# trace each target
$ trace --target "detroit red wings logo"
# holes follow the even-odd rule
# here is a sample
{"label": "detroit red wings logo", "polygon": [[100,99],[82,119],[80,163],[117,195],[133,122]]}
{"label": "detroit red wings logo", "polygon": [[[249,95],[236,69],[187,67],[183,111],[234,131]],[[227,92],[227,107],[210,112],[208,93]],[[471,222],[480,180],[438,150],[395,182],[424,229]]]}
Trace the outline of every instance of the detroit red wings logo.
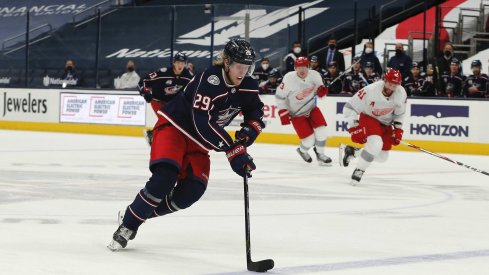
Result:
{"label": "detroit red wings logo", "polygon": [[394,110],[394,108],[383,108],[381,109],[374,109],[372,110],[372,114],[376,116],[383,116],[393,112]]}
{"label": "detroit red wings logo", "polygon": [[312,93],[315,87],[316,86],[312,86],[312,87],[307,88],[299,92],[295,97],[297,100],[301,100],[305,98]]}

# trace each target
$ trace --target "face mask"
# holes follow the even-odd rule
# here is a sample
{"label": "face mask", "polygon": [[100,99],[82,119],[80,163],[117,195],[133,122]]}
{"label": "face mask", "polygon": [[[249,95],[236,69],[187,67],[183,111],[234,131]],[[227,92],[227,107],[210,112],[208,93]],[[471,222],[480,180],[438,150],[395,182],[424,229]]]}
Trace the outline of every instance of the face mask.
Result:
{"label": "face mask", "polygon": [[261,65],[263,69],[263,70],[267,70],[269,68],[269,64],[263,64]]}
{"label": "face mask", "polygon": [[371,48],[366,48],[365,51],[365,53],[369,54],[373,52],[373,49]]}
{"label": "face mask", "polygon": [[295,47],[293,50],[293,51],[295,54],[299,54],[301,51],[301,47]]}
{"label": "face mask", "polygon": [[330,44],[327,46],[331,49],[334,49],[336,45],[334,44]]}
{"label": "face mask", "polygon": [[130,72],[133,72],[134,71],[134,67],[129,67],[126,69]]}
{"label": "face mask", "polygon": [[451,55],[451,51],[445,50],[447,51],[444,51],[445,56],[447,56],[447,57]]}
{"label": "face mask", "polygon": [[395,49],[396,55],[400,55],[402,52],[402,50],[401,49],[397,49],[396,50]]}
{"label": "face mask", "polygon": [[70,71],[74,68],[71,66],[67,66],[66,69],[68,71]]}

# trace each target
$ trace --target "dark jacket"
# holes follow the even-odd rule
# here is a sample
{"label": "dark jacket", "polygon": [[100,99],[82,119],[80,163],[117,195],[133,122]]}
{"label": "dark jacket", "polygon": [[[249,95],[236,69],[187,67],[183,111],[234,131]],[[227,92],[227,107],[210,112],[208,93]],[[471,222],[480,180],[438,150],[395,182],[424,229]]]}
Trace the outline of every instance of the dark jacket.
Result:
{"label": "dark jacket", "polygon": [[409,75],[412,63],[412,59],[407,55],[404,53],[402,53],[398,55],[397,54],[390,58],[389,62],[388,63],[388,67],[395,69],[400,71],[401,75],[403,78]]}

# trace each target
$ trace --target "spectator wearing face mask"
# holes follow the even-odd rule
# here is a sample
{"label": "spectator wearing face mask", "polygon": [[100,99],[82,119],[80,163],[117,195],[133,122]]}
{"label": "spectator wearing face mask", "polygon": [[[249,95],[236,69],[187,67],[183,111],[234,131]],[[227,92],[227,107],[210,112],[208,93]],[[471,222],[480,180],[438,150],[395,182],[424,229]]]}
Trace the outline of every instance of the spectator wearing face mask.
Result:
{"label": "spectator wearing face mask", "polygon": [[324,54],[324,64],[329,64],[334,61],[337,65],[337,69],[341,72],[345,70],[345,64],[344,57],[342,53],[338,51],[337,47],[337,41],[335,37],[330,37],[328,40],[328,47],[325,53]]}
{"label": "spectator wearing face mask", "polygon": [[387,66],[396,70],[399,70],[402,76],[405,76],[409,75],[411,67],[412,61],[411,57],[405,54],[404,50],[403,45],[402,43],[396,43],[395,50],[395,55],[392,57],[390,59]]}
{"label": "spectator wearing face mask", "polygon": [[260,67],[255,69],[253,73],[255,79],[260,83],[262,83],[268,80],[268,77],[272,68],[270,67],[270,63],[269,59],[265,57],[266,58],[262,58],[260,63]]}
{"label": "spectator wearing face mask", "polygon": [[63,82],[62,87],[72,87],[79,86],[80,84],[80,78],[78,72],[76,71],[74,62],[70,59],[68,59],[65,64],[64,71],[60,78]]}
{"label": "spectator wearing face mask", "polygon": [[114,80],[114,87],[117,89],[130,89],[137,88],[140,77],[135,70],[135,66],[134,61],[130,60],[127,62],[126,69],[127,71],[119,77],[115,79]]}
{"label": "spectator wearing face mask", "polygon": [[304,55],[303,54],[301,44],[299,41],[295,41],[292,46],[292,50],[283,58],[285,64],[285,68],[283,72],[284,76],[287,72],[294,71],[294,63],[297,58]]}
{"label": "spectator wearing face mask", "polygon": [[452,44],[450,42],[446,42],[444,46],[443,52],[439,56],[436,61],[436,67],[437,71],[440,76],[445,72],[449,73],[450,71],[450,65],[454,57],[453,52],[454,52],[454,48]]}
{"label": "spectator wearing face mask", "polygon": [[362,69],[366,70],[367,64],[369,61],[374,67],[373,66],[374,71],[378,76],[382,75],[382,68],[380,62],[378,58],[375,54],[373,47],[373,43],[369,41],[365,43],[364,50],[361,56],[361,61],[360,61]]}

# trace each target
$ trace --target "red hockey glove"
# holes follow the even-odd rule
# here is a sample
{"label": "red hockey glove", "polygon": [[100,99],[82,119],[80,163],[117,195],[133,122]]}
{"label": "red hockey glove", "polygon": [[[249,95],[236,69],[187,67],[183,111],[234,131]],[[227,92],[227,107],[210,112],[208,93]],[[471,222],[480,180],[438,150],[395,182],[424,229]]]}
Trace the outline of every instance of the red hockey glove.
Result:
{"label": "red hockey glove", "polygon": [[234,172],[243,177],[248,173],[248,177],[252,177],[251,176],[250,172],[256,169],[256,165],[254,164],[253,159],[246,151],[246,147],[245,147],[239,142],[235,142],[226,152],[226,156],[228,159]]}
{"label": "red hockey glove", "polygon": [[318,87],[317,91],[317,95],[320,97],[322,97],[328,94],[329,92],[329,86],[324,86],[322,85]]}
{"label": "red hockey glove", "polygon": [[278,111],[278,113],[280,117],[281,123],[282,125],[286,125],[290,124],[290,118],[289,111],[285,109],[282,109]]}
{"label": "red hockey glove", "polygon": [[356,143],[362,144],[366,143],[367,139],[367,135],[365,127],[361,126],[357,126],[349,129],[348,130],[348,131],[351,135],[351,140]]}
{"label": "red hockey glove", "polygon": [[251,120],[249,121],[241,124],[242,128],[238,131],[235,134],[235,138],[240,141],[247,147],[253,144],[257,137],[261,132],[262,130],[262,125],[259,121],[255,120]]}
{"label": "red hockey glove", "polygon": [[145,101],[149,103],[152,99],[153,98],[152,91],[151,89],[147,87],[144,87],[139,90],[140,95],[144,97]]}
{"label": "red hockey glove", "polygon": [[392,135],[393,144],[395,145],[399,145],[402,139],[403,133],[403,132],[402,128],[393,128]]}

